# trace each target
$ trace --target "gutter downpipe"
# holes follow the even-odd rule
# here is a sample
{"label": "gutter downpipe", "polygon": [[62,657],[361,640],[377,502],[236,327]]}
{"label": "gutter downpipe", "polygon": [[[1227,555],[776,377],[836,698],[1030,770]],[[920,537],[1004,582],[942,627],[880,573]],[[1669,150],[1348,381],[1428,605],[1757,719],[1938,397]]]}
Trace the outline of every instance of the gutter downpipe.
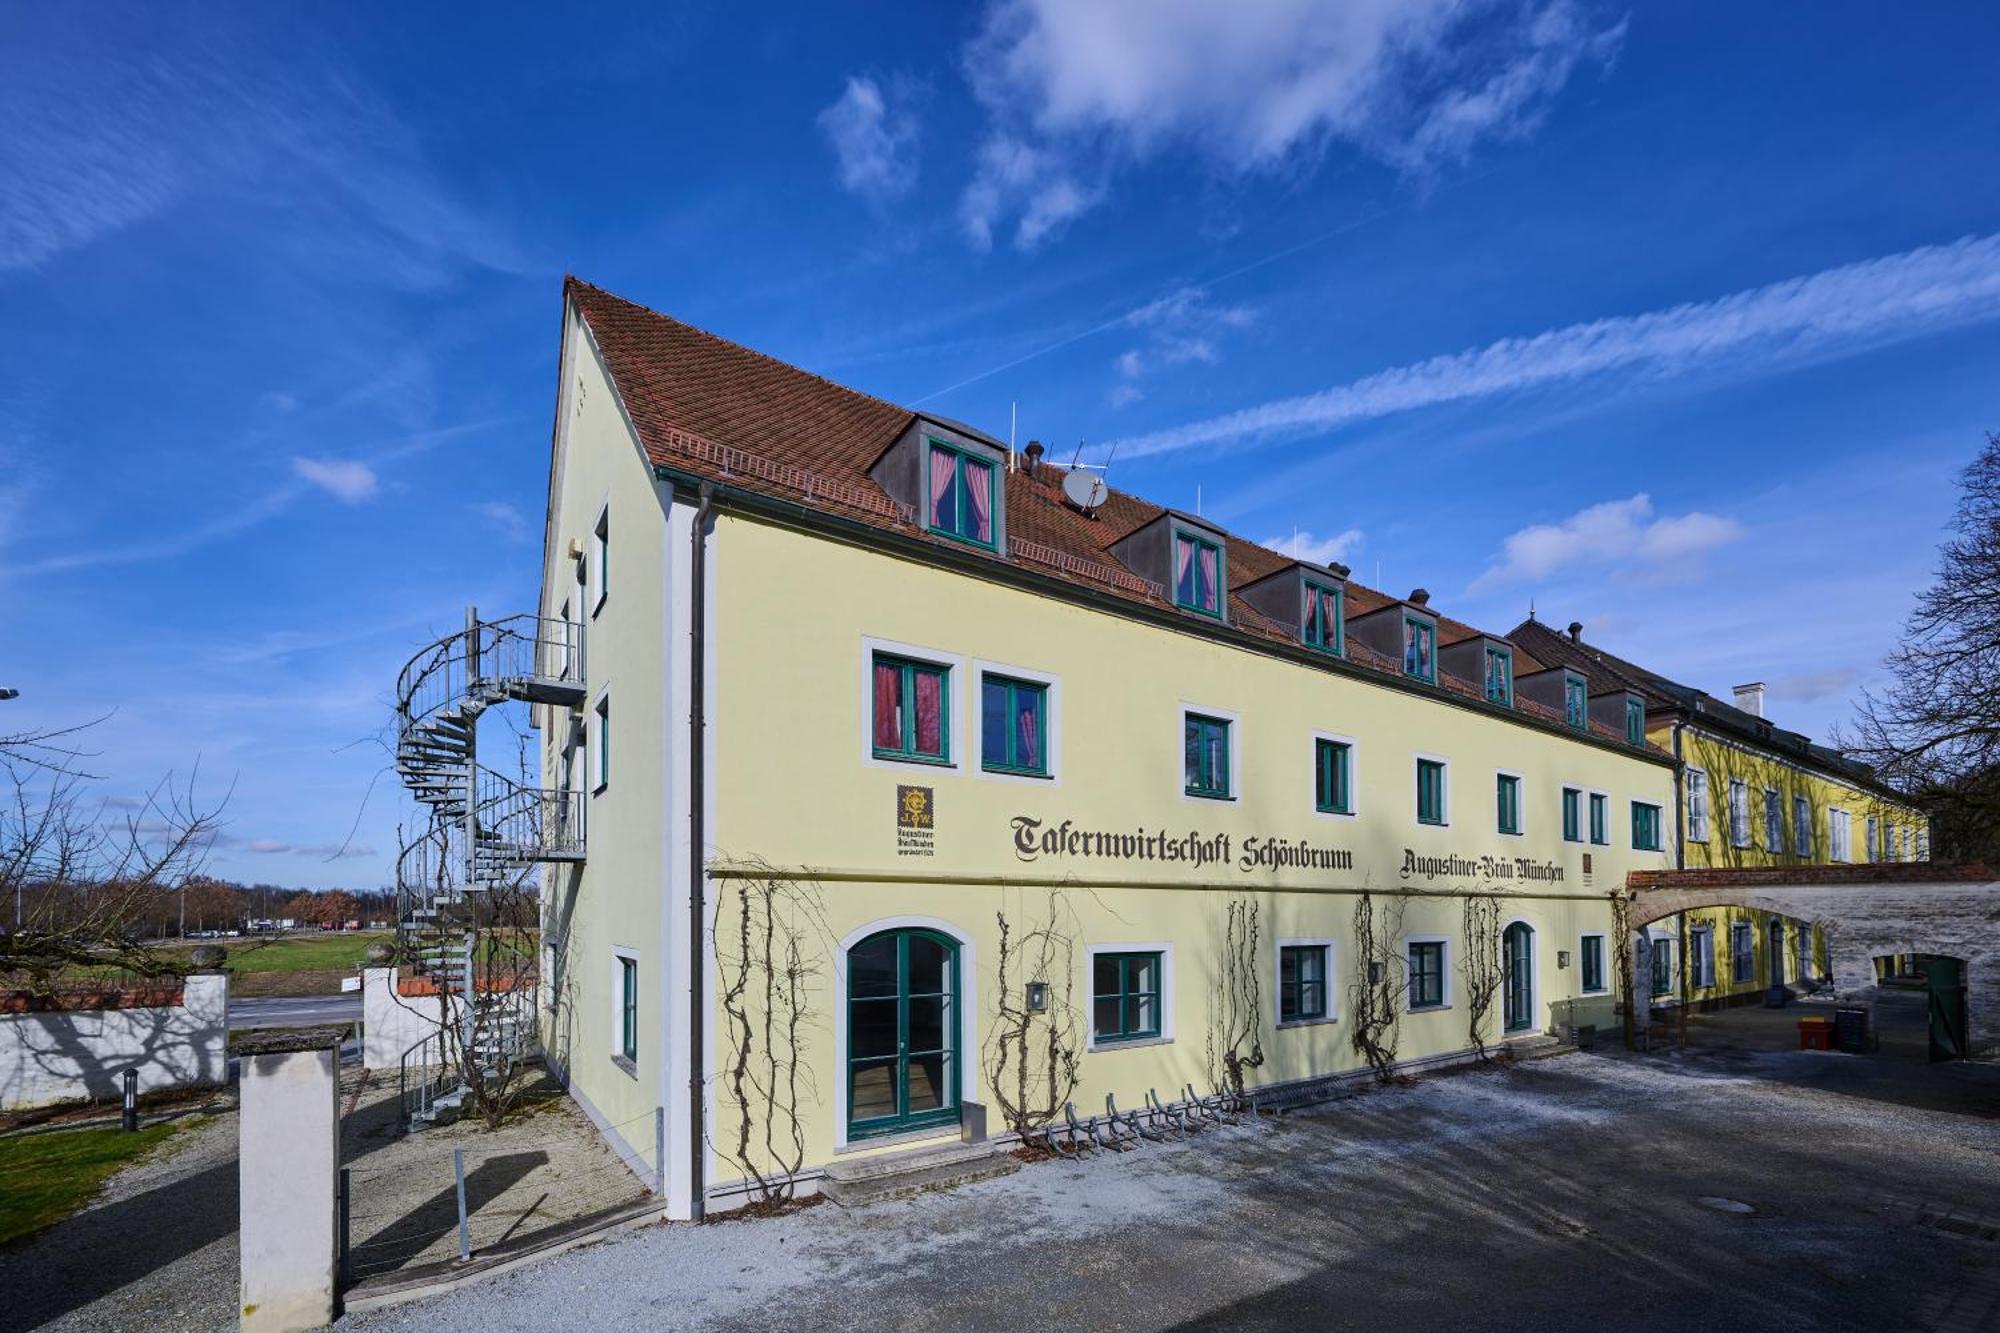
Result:
{"label": "gutter downpipe", "polygon": [[703,936],[705,923],[705,775],[706,529],[713,507],[714,484],[702,481],[691,533],[690,731],[689,735],[690,889],[689,945],[690,987],[690,1219],[700,1223],[705,1217],[705,955]]}
{"label": "gutter downpipe", "polygon": [[[1673,743],[1675,759],[1675,786],[1677,833],[1676,842],[1676,869],[1685,869],[1685,820],[1686,804],[1683,789],[1685,767],[1682,757],[1682,722],[1676,721],[1673,727]],[[1678,914],[1678,967],[1681,992],[1678,1017],[1679,1043],[1683,1050],[1687,1044],[1688,1009],[1691,1001],[1691,994],[1687,951],[1688,937],[1685,911]]]}

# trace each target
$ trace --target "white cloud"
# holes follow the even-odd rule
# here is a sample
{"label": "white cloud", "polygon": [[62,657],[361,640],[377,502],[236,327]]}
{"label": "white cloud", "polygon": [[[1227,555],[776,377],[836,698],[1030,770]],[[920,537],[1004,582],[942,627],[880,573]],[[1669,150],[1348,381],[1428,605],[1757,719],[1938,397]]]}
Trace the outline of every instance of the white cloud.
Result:
{"label": "white cloud", "polygon": [[1262,545],[1301,561],[1323,565],[1334,562],[1348,563],[1352,553],[1359,548],[1363,540],[1362,530],[1350,528],[1330,537],[1321,538],[1306,530],[1298,530],[1289,538],[1267,538]]}
{"label": "white cloud", "polygon": [[2000,317],[2000,234],[1884,256],[1716,298],[1637,315],[1608,317],[1397,367],[1315,393],[1272,402],[1115,442],[1122,458],[1269,435],[1325,431],[1410,410],[1557,384],[1612,372],[1663,378],[1723,360],[1739,368],[1761,361],[1790,365]]}
{"label": "white cloud", "polygon": [[1128,380],[1115,383],[1107,393],[1107,401],[1114,409],[1127,406],[1144,398],[1144,391]]}
{"label": "white cloud", "polygon": [[299,457],[293,459],[293,470],[297,476],[347,503],[357,503],[372,496],[378,488],[378,477],[373,468],[362,462],[350,460],[316,459]]}
{"label": "white cloud", "polygon": [[885,200],[903,196],[915,185],[918,172],[918,122],[909,105],[914,93],[908,84],[893,80],[887,91],[873,77],[851,75],[841,96],[821,111],[816,120],[835,152],[840,183],[845,189],[863,197]]}
{"label": "white cloud", "polygon": [[534,535],[534,527],[526,516],[515,506],[505,502],[494,501],[478,503],[471,506],[474,512],[489,522],[499,533],[503,540],[515,544],[524,543]]}
{"label": "white cloud", "polygon": [[1272,171],[1343,143],[1409,170],[1462,157],[1483,140],[1515,137],[1534,129],[1549,100],[1584,62],[1608,63],[1622,39],[1624,26],[1595,30],[1572,0],[1242,0],[1226,6],[1207,0],[996,0],[965,58],[968,78],[993,123],[960,209],[969,239],[982,248],[1009,218],[1015,219],[1015,244],[1027,250],[1102,198],[1117,169],[1178,147],[1194,151],[1223,171]]}
{"label": "white cloud", "polygon": [[1628,570],[1656,571],[1692,560],[1706,552],[1740,539],[1744,528],[1733,519],[1699,512],[1655,519],[1651,497],[1643,493],[1587,507],[1559,523],[1532,525],[1507,536],[1494,563],[1472,583],[1470,591],[1475,594],[1502,584],[1542,579],[1564,569],[1585,565],[1600,573]]}
{"label": "white cloud", "polygon": [[1199,287],[1185,287],[1129,312],[1118,322],[1139,333],[1144,342],[1121,353],[1113,362],[1120,381],[1108,393],[1112,406],[1122,406],[1143,396],[1135,381],[1161,369],[1190,363],[1213,364],[1221,358],[1220,340],[1251,325],[1257,313],[1247,305],[1219,306]]}

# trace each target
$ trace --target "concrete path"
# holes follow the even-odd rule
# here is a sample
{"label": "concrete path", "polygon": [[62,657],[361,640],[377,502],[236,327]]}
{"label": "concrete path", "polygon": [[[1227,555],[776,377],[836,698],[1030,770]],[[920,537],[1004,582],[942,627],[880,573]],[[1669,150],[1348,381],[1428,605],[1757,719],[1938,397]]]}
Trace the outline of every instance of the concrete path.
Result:
{"label": "concrete path", "polygon": [[349,1024],[361,1019],[363,1011],[362,995],[356,993],[331,996],[283,997],[232,999],[229,1006],[229,1026],[232,1031],[276,1027],[306,1027],[334,1024]]}

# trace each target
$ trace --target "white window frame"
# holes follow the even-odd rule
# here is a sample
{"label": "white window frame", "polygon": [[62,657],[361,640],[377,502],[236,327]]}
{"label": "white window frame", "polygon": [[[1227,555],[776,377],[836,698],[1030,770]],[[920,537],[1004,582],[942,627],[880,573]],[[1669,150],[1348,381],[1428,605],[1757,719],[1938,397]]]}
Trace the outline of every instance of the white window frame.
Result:
{"label": "white window frame", "polygon": [[[1308,792],[1307,810],[1315,818],[1348,821],[1358,818],[1360,807],[1359,759],[1360,743],[1352,736],[1322,731],[1312,731],[1310,735],[1310,760],[1313,782]],[[1317,805],[1317,754],[1319,741],[1327,741],[1346,746],[1348,753],[1348,788],[1349,808],[1346,812],[1321,810]]]}
{"label": "white window frame", "polygon": [[[1336,971],[1336,941],[1329,937],[1282,937],[1277,940],[1272,960],[1274,991],[1273,1013],[1276,1027],[1281,1030],[1318,1026],[1336,1022],[1338,1018]],[[1282,965],[1284,950],[1288,948],[1315,948],[1324,950],[1326,1013],[1323,1017],[1287,1020],[1282,1019]]]}
{"label": "white window frame", "polygon": [[1881,860],[1880,851],[1880,838],[1881,822],[1877,816],[1868,816],[1865,820],[1865,859],[1872,863]]}
{"label": "white window frame", "polygon": [[[1608,937],[1606,932],[1596,931],[1586,931],[1579,934],[1578,967],[1578,994],[1588,996],[1606,995],[1610,993],[1610,979],[1611,963],[1608,951]],[[1600,980],[1602,984],[1594,988],[1583,986],[1584,970],[1582,966],[1584,954],[1583,942],[1593,939],[1599,941]]]}
{"label": "white window frame", "polygon": [[1690,989],[1713,988],[1715,984],[1715,932],[1713,926],[1704,924],[1689,927],[1689,939]]}
{"label": "white window frame", "polygon": [[[1412,778],[1411,795],[1412,799],[1411,812],[1413,824],[1419,828],[1450,828],[1452,824],[1452,801],[1451,760],[1441,755],[1413,751],[1410,772]],[[1442,820],[1438,823],[1428,823],[1420,820],[1420,784],[1418,780],[1418,764],[1422,760],[1442,765],[1440,784],[1441,810]]]}
{"label": "white window frame", "polygon": [[[1173,990],[1175,979],[1174,947],[1171,942],[1110,943],[1086,944],[1082,992],[1086,1003],[1085,1026],[1087,1052],[1111,1052],[1173,1044],[1175,1037]],[[1114,1040],[1100,1044],[1095,1031],[1095,960],[1098,955],[1106,954],[1155,953],[1160,954],[1160,1035],[1151,1038]]]}
{"label": "white window frame", "polygon": [[1748,801],[1749,788],[1745,780],[1731,777],[1728,781],[1728,794],[1729,838],[1730,846],[1737,849],[1748,849],[1751,845],[1751,832]]}
{"label": "white window frame", "polygon": [[609,505],[607,500],[600,509],[592,528],[591,547],[591,618],[595,618],[602,609],[608,597],[608,548],[610,528],[609,521]]}
{"label": "white window frame", "polygon": [[[962,743],[970,733],[963,723],[967,692],[966,682],[974,678],[963,655],[898,641],[863,635],[860,640],[859,679],[860,694],[859,723],[860,758],[863,766],[906,774],[964,772],[968,747]],[[878,651],[947,670],[948,697],[946,711],[946,723],[951,755],[945,763],[919,762],[877,758],[873,749],[873,678],[874,658]]]}
{"label": "white window frame", "polygon": [[1687,770],[1687,841],[1705,844],[1709,841],[1710,823],[1711,788],[1708,772],[1703,768],[1691,767]]}
{"label": "white window frame", "polygon": [[[614,1064],[634,1079],[638,1079],[637,1054],[641,1044],[638,1030],[642,1013],[643,988],[639,982],[641,956],[638,950],[614,944],[611,948],[610,1025],[610,1049]],[[624,964],[628,960],[633,966],[634,985],[641,990],[634,1003],[635,1020],[634,1043],[634,1056],[628,1059],[622,1050],[624,1009]]]}
{"label": "white window frame", "polygon": [[1792,799],[1793,833],[1792,855],[1810,858],[1813,850],[1813,831],[1810,816],[1811,804],[1808,796],[1794,792]]}
{"label": "white window frame", "polygon": [[[1453,942],[1449,936],[1438,934],[1406,934],[1401,941],[1401,957],[1404,968],[1403,993],[1404,1012],[1411,1014],[1429,1014],[1451,1010],[1454,1000],[1452,982],[1454,965]],[[1410,1005],[1409,1000],[1412,973],[1409,962],[1410,946],[1417,944],[1437,944],[1441,946],[1441,963],[1440,1004],[1418,1008]]]}
{"label": "white window frame", "polygon": [[1852,861],[1851,834],[1851,816],[1843,807],[1828,807],[1828,827],[1829,841],[1828,858],[1830,862],[1844,863]]}
{"label": "white window frame", "polygon": [[[1174,790],[1183,803],[1197,806],[1232,805],[1242,802],[1243,747],[1240,714],[1235,710],[1213,707],[1186,700],[1180,700],[1177,715],[1174,774]],[[1229,793],[1226,797],[1188,795],[1185,780],[1185,728],[1190,715],[1222,721],[1228,726]]]}
{"label": "white window frame", "polygon": [[[1528,826],[1526,814],[1528,784],[1525,775],[1515,770],[1495,769],[1494,773],[1495,781],[1495,805],[1496,833],[1500,836],[1526,837]],[[1510,832],[1498,828],[1498,818],[1497,797],[1500,778],[1512,778],[1516,784],[1518,830]]]}
{"label": "white window frame", "polygon": [[[972,773],[979,779],[1043,787],[1060,785],[1062,766],[1061,730],[1062,702],[1060,676],[1046,671],[983,659],[973,659],[969,677],[982,697],[977,702],[968,700],[967,709],[971,721]],[[983,762],[984,734],[983,687],[988,673],[1044,686],[1046,763],[1047,777],[989,771]],[[872,756],[872,685],[871,681],[870,710],[870,747]]]}

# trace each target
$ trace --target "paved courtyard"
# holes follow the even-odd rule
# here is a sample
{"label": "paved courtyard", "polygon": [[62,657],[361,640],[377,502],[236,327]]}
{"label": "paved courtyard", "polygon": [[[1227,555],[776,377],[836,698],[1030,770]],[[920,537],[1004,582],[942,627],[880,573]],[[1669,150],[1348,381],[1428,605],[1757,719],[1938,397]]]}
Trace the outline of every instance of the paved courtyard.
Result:
{"label": "paved courtyard", "polygon": [[[558,1308],[567,1327],[858,1328],[1479,1327],[1483,1329],[2000,1328],[2000,1065],[1937,1066],[1721,1041],[1654,1059],[1586,1053],[1428,1079],[1278,1119],[1079,1163],[1055,1162],[948,1193],[850,1211],[823,1204],[780,1219],[655,1227],[429,1302],[350,1317],[343,1330],[478,1330],[541,1325]],[[1727,1034],[1727,1015],[1703,1025]]]}

